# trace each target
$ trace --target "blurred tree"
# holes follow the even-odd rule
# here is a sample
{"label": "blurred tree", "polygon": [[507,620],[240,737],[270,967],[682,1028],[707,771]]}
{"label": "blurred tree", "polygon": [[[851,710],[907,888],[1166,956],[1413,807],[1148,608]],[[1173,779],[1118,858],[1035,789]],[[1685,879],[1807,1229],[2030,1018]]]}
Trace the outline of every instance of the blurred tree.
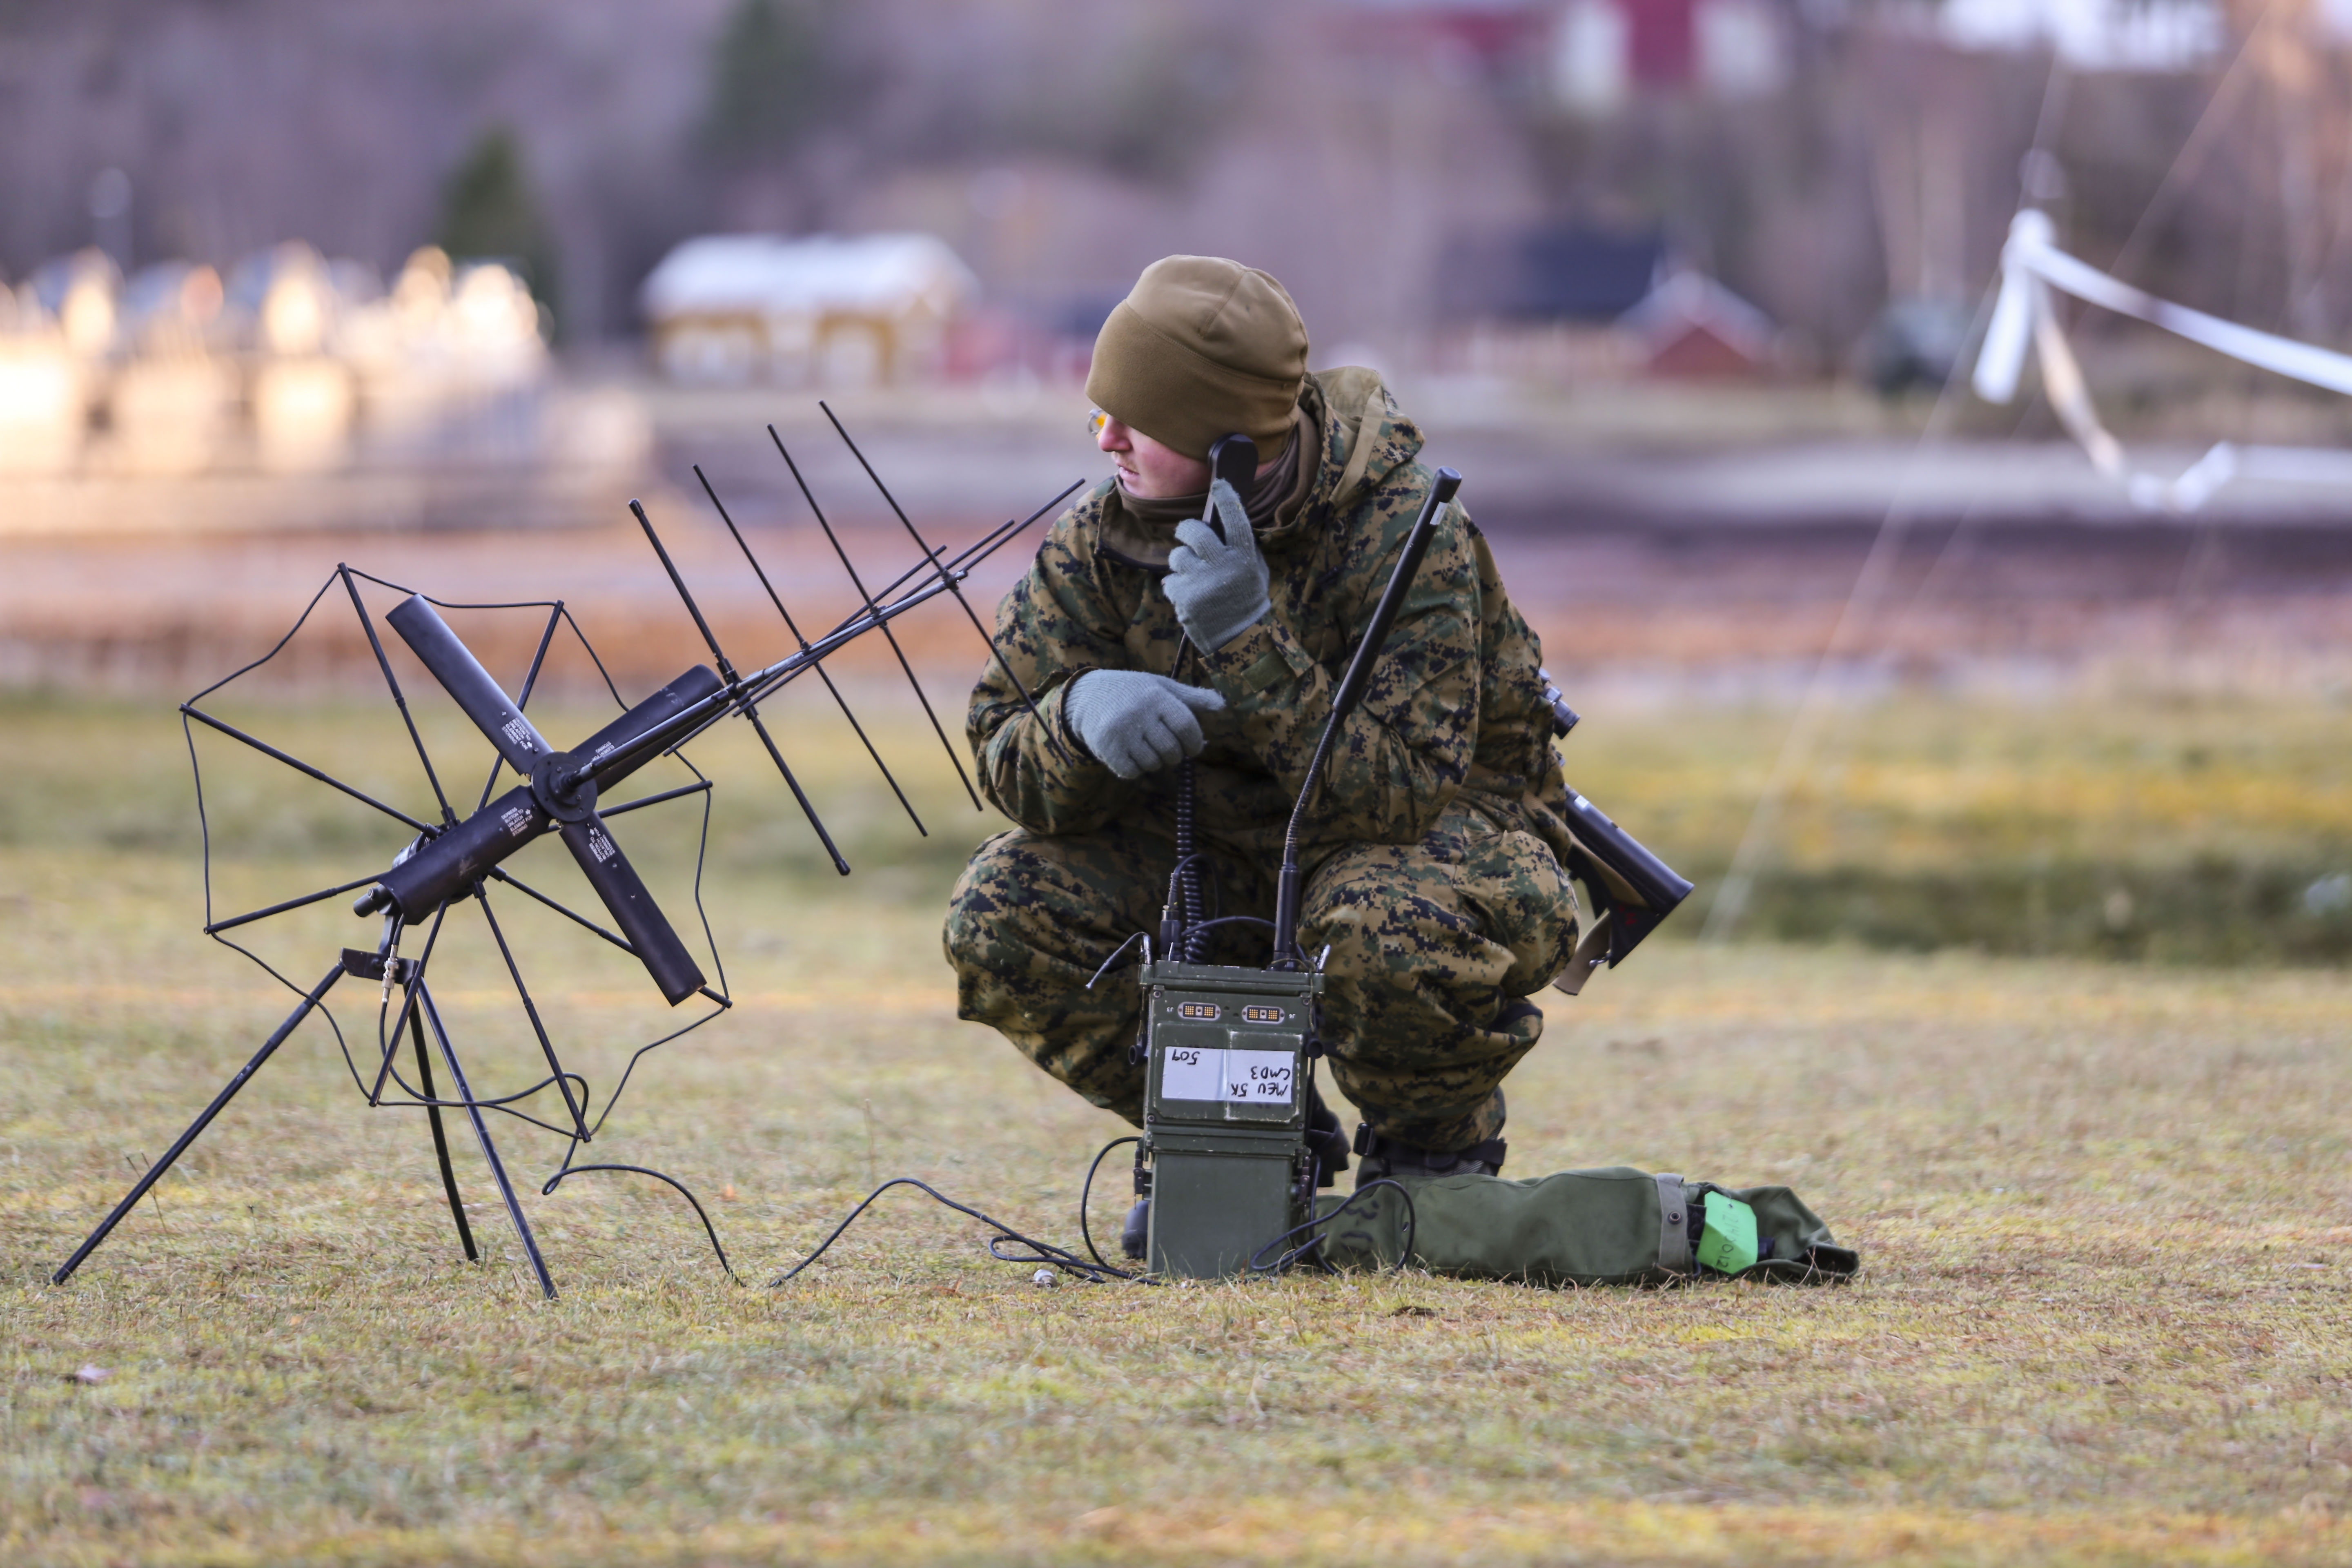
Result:
{"label": "blurred tree", "polygon": [[722,165],[737,168],[770,165],[790,157],[835,105],[830,45],[832,7],[816,0],[738,0],[713,46],[707,110],[700,135],[705,150]]}
{"label": "blurred tree", "polygon": [[1234,99],[1242,75],[1238,42],[1208,27],[1184,27],[1164,17],[1155,17],[1141,34],[1129,43],[1100,99],[1091,107],[1097,123],[1081,128],[1072,140],[1075,151],[1089,153],[1113,171],[1144,178],[1172,180],[1189,175],[1210,147],[1218,116]]}
{"label": "blurred tree", "polygon": [[444,183],[436,242],[456,261],[496,260],[518,268],[541,304],[553,309],[557,270],[554,241],[530,186],[519,139],[509,127],[499,125],[484,130]]}
{"label": "blurred tree", "polygon": [[992,73],[971,72],[961,81],[941,84],[952,92],[975,95],[961,115],[941,115],[931,148],[1060,153],[1132,179],[1176,185],[1191,176],[1213,149],[1221,117],[1234,110],[1246,79],[1248,30],[1234,24],[1230,5],[1199,5],[1181,10],[1129,4],[1095,5],[1085,19],[1059,26],[1053,50],[1032,49],[996,57]]}

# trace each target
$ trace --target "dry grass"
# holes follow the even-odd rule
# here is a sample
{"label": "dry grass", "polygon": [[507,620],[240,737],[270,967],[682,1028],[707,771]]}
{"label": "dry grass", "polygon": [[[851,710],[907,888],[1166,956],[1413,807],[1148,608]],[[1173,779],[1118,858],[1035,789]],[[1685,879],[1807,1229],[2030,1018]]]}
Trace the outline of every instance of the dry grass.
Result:
{"label": "dry grass", "polygon": [[[49,709],[14,714],[33,749],[0,870],[0,1237],[13,1353],[0,1415],[0,1556],[13,1563],[1469,1562],[2324,1563],[2352,1555],[2346,1137],[2352,982],[2332,970],[2234,972],[1659,942],[1570,1004],[1513,1082],[1516,1169],[1622,1163],[1799,1188],[1865,1260],[1847,1289],[1545,1292],[1412,1278],[1185,1289],[1040,1289],[978,1251],[979,1229],[908,1195],[888,1202],[803,1282],[765,1287],[877,1177],[911,1171],[1022,1226],[1069,1242],[1084,1157],[1120,1129],[1054,1088],[987,1032],[954,1022],[935,920],[952,842],[873,882],[807,878],[747,757],[716,759],[744,814],[722,818],[712,906],[741,1007],[654,1062],[594,1153],[667,1168],[707,1198],[746,1282],[723,1277],[674,1194],[632,1178],[586,1178],[530,1204],[565,1294],[540,1301],[471,1151],[459,1163],[488,1263],[457,1258],[418,1115],[361,1107],[327,1035],[307,1029],[68,1287],[44,1276],[287,1006],[188,929],[194,880],[163,811],[174,732],[148,717]],[[640,980],[551,929],[517,918],[526,962],[601,1093],[646,1011]],[[229,812],[262,849],[230,868],[247,892],[324,885],[373,842],[280,808],[259,783]],[[454,948],[451,1017],[487,1085],[525,1082],[527,1037]],[[330,907],[285,940],[305,980],[356,924]],[[306,720],[305,739],[382,760],[367,725]],[[926,775],[922,800],[942,838],[970,833],[944,780]],[[502,1145],[524,1173],[544,1174],[561,1144],[516,1129]],[[855,842],[880,843],[887,819],[863,799]],[[341,1017],[365,1031],[373,999],[346,994]],[[630,841],[660,861],[677,836],[655,830]],[[845,761],[812,763],[836,799]]]}

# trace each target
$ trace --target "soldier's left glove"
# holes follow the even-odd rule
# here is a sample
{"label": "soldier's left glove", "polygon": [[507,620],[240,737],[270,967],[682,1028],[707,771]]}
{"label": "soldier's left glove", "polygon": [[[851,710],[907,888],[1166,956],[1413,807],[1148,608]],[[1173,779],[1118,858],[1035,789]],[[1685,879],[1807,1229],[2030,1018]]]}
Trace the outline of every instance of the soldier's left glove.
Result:
{"label": "soldier's left glove", "polygon": [[1225,700],[1213,689],[1189,686],[1152,672],[1097,669],[1082,673],[1065,689],[1064,716],[1084,747],[1121,778],[1131,780],[1199,754],[1206,742],[1198,714],[1223,710]]}
{"label": "soldier's left glove", "polygon": [[1163,588],[1181,625],[1197,648],[1212,652],[1255,625],[1270,611],[1269,574],[1245,511],[1234,487],[1221,479],[1213,483],[1209,493],[1224,534],[1223,541],[1204,521],[1191,518],[1179,524]]}

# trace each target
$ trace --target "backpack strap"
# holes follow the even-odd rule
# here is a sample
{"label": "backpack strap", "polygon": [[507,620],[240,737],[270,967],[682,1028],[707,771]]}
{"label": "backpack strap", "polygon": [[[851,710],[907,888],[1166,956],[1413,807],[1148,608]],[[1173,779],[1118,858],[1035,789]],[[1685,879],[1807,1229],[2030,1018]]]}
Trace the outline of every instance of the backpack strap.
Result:
{"label": "backpack strap", "polygon": [[1335,511],[1342,510],[1350,503],[1368,471],[1375,443],[1373,437],[1378,426],[1387,414],[1388,397],[1382,382],[1374,377],[1357,420],[1352,447],[1331,496]]}

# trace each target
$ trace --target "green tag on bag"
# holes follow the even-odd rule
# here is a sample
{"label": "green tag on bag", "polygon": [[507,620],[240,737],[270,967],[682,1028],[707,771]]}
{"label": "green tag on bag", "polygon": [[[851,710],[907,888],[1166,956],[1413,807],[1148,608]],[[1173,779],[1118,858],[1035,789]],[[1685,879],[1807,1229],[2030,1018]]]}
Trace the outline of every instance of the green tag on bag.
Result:
{"label": "green tag on bag", "polygon": [[1699,1265],[1727,1274],[1736,1274],[1755,1264],[1759,1258],[1758,1230],[1755,1211],[1749,1204],[1719,1192],[1708,1192],[1705,1199],[1705,1229],[1696,1255]]}

